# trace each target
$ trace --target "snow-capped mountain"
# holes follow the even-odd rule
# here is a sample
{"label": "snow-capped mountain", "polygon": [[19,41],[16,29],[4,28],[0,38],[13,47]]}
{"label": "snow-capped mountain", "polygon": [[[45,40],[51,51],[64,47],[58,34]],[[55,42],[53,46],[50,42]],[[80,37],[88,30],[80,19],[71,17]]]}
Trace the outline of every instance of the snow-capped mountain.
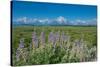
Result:
{"label": "snow-capped mountain", "polygon": [[31,18],[24,17],[18,18],[15,20],[13,22],[14,25],[96,25],[97,23],[97,19],[96,18],[87,20],[79,20],[81,19],[73,20],[69,20],[66,18],[62,16],[60,16],[58,17],[53,19],[45,18],[43,19]]}

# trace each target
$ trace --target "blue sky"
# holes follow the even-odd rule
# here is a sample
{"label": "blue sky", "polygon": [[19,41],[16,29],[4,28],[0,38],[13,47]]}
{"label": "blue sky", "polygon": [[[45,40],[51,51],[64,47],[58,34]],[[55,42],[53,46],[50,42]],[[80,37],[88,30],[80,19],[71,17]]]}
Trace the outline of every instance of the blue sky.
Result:
{"label": "blue sky", "polygon": [[83,5],[79,5],[65,4],[56,4],[44,3],[32,2],[18,1],[13,1],[12,7],[13,5],[12,12],[12,16],[13,20],[15,20],[22,17],[35,18],[41,19],[46,18],[53,19],[58,17],[61,16],[65,18],[68,18],[70,20],[80,19],[81,20],[87,20],[97,18],[97,7],[95,6]]}

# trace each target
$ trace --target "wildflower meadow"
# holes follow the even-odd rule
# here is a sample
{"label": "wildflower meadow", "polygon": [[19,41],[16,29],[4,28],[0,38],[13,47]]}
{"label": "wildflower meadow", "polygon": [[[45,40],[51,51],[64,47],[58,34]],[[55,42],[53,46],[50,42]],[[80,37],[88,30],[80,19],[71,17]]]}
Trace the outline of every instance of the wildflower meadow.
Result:
{"label": "wildflower meadow", "polygon": [[65,63],[83,62],[96,61],[97,59],[97,34],[96,27],[94,26],[88,26],[84,27],[80,26],[16,26],[12,28],[12,59],[12,63],[14,66],[25,65],[33,65],[48,64]]}

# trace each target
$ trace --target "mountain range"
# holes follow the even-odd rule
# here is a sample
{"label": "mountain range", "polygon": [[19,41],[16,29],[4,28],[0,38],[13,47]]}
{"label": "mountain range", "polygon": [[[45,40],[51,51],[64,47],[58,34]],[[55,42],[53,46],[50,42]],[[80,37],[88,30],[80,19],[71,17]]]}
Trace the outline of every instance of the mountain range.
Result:
{"label": "mountain range", "polygon": [[81,19],[73,20],[69,20],[61,16],[58,17],[54,19],[50,19],[46,18],[44,19],[30,18],[24,17],[18,18],[15,20],[13,20],[13,25],[31,25],[42,26],[40,25],[44,26],[42,25],[46,26],[47,24],[47,26],[52,25],[58,25],[56,26],[63,25],[81,25],[85,26],[90,25],[97,25],[97,19],[96,18],[87,20],[79,20]]}

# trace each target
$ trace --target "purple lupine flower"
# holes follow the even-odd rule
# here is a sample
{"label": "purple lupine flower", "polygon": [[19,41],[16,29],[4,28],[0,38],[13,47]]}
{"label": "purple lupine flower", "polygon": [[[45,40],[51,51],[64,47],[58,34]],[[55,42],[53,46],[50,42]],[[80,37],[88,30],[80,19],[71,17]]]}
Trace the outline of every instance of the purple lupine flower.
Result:
{"label": "purple lupine flower", "polygon": [[45,45],[45,33],[43,32],[41,32],[40,39],[42,45]]}
{"label": "purple lupine flower", "polygon": [[21,38],[20,41],[19,46],[16,51],[16,60],[19,61],[20,59],[20,49],[24,48],[24,44],[25,46],[24,42],[24,38]]}
{"label": "purple lupine flower", "polygon": [[85,52],[83,51],[86,50],[86,47],[83,41],[82,43],[80,40],[75,40],[74,45],[73,47],[77,50],[74,50],[79,53]]}
{"label": "purple lupine flower", "polygon": [[52,32],[50,32],[48,39],[49,43],[51,43],[54,49],[55,52],[56,44],[56,37],[54,33]]}
{"label": "purple lupine flower", "polygon": [[64,40],[64,36],[65,38],[64,32],[62,32],[61,36],[61,40],[63,43]]}
{"label": "purple lupine flower", "polygon": [[32,42],[34,45],[36,49],[38,46],[38,38],[35,31],[34,33],[33,31],[32,38]]}
{"label": "purple lupine flower", "polygon": [[65,44],[67,38],[64,32],[62,32],[61,37],[61,41],[60,39],[61,43],[61,44]]}
{"label": "purple lupine flower", "polygon": [[56,41],[59,41],[60,37],[60,32],[58,32],[60,31],[56,32],[55,37],[56,35]]}
{"label": "purple lupine flower", "polygon": [[76,39],[74,42],[75,47],[76,46],[79,46],[80,44],[79,40]]}
{"label": "purple lupine flower", "polygon": [[54,45],[56,42],[56,35],[54,33],[51,39],[51,41]]}
{"label": "purple lupine flower", "polygon": [[16,51],[16,61],[19,61],[20,59],[20,52],[18,48]]}
{"label": "purple lupine flower", "polygon": [[54,53],[55,52],[56,46],[56,36],[57,35],[53,34],[51,40],[51,41],[53,48]]}
{"label": "purple lupine flower", "polygon": [[66,36],[64,32],[62,32],[61,39],[63,42],[67,42],[69,37],[67,34]]}
{"label": "purple lupine flower", "polygon": [[51,32],[50,35],[50,41],[53,45],[56,41],[56,37],[55,34]]}
{"label": "purple lupine flower", "polygon": [[83,40],[75,40],[74,45],[78,47],[84,46],[82,45],[84,44]]}
{"label": "purple lupine flower", "polygon": [[24,48],[24,44],[25,46],[24,42],[24,38],[22,38],[20,39],[19,48]]}
{"label": "purple lupine flower", "polygon": [[52,43],[53,36],[53,32],[50,32],[48,39],[49,44],[51,41]]}

